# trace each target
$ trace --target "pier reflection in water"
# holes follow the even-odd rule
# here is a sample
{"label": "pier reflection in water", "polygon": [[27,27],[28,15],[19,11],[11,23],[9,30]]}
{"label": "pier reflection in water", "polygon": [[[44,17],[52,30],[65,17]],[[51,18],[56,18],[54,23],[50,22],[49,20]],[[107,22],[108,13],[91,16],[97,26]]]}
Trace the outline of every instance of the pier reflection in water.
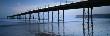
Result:
{"label": "pier reflection in water", "polygon": [[[40,32],[44,32],[44,28],[43,30],[45,24],[45,32],[48,32],[48,26],[47,28],[48,24],[49,24],[50,29],[49,30],[50,33],[52,31],[52,27],[51,24],[53,24],[53,32],[56,34],[58,33],[58,23],[56,22],[50,23],[44,23],[46,24],[40,23],[39,24],[40,28],[38,30],[38,24],[36,20],[30,20],[31,21],[29,24],[29,20],[25,20],[27,21],[20,19],[22,20],[15,20],[17,19],[11,20],[10,19],[8,20],[1,19],[0,22],[1,23],[3,24],[0,24],[0,36],[35,36],[36,34],[36,33]],[[82,19],[77,19],[73,21],[65,21],[64,25],[65,23],[65,29],[64,27],[65,31],[64,32],[65,32],[65,36],[82,36],[83,35],[82,32],[82,26],[81,22],[82,24]],[[95,24],[94,29],[94,36],[106,36],[110,34],[109,31],[110,33],[109,29],[110,30],[109,26],[110,28],[110,23],[109,25],[110,22],[109,21],[110,19],[103,19],[95,18],[94,21],[94,26]],[[60,30],[59,32],[61,36],[62,35],[63,35],[63,28],[62,30],[63,26],[63,24],[64,23],[60,22],[60,28],[59,26]],[[41,31],[38,31],[39,30]]]}

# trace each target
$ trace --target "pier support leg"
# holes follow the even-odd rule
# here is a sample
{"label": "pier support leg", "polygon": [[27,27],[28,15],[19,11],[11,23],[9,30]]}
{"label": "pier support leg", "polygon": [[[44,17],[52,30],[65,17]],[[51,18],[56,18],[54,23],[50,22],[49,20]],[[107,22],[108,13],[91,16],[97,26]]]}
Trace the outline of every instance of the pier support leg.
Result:
{"label": "pier support leg", "polygon": [[83,36],[85,36],[85,8],[83,8],[83,25],[82,23],[83,27]]}
{"label": "pier support leg", "polygon": [[17,18],[18,20],[18,16],[16,16]]}
{"label": "pier support leg", "polygon": [[27,19],[25,14],[25,21]]}
{"label": "pier support leg", "polygon": [[[38,33],[40,33],[40,13],[38,11]],[[37,35],[39,36],[39,34]]]}
{"label": "pier support leg", "polygon": [[52,25],[51,23],[52,29],[52,33],[53,31],[53,10],[52,13]]}
{"label": "pier support leg", "polygon": [[93,12],[92,14],[93,8],[91,8],[91,24],[92,30],[91,28],[92,32],[91,31],[92,34],[90,35],[95,36],[93,35],[94,31],[93,33],[94,26],[93,21],[93,14],[92,16]]}
{"label": "pier support leg", "polygon": [[25,17],[24,18],[26,23],[26,18],[27,20],[26,15],[24,15]]}
{"label": "pier support leg", "polygon": [[48,33],[49,31],[49,23],[50,25],[49,20],[49,10],[48,13]]}
{"label": "pier support leg", "polygon": [[[90,8],[88,6],[87,10],[88,9],[87,13],[85,12],[85,8],[83,8],[83,25],[82,23],[83,27],[83,36],[93,36],[93,19],[92,12],[93,8],[91,8],[91,12],[90,13]],[[85,30],[86,26],[85,26],[87,23],[87,30]],[[86,22],[86,20],[87,20],[87,21]]]}
{"label": "pier support leg", "polygon": [[58,11],[58,36],[60,33],[60,29],[59,18],[59,9]]}
{"label": "pier support leg", "polygon": [[64,18],[64,9],[63,11],[63,36],[65,36],[65,29]]}
{"label": "pier support leg", "polygon": [[33,19],[35,19],[34,15],[33,14]]}
{"label": "pier support leg", "polygon": [[44,18],[45,20],[44,15],[44,11],[43,14],[43,28],[45,33],[45,27]]}
{"label": "pier support leg", "polygon": [[21,19],[21,15],[19,15],[19,19]]}
{"label": "pier support leg", "polygon": [[31,18],[31,14],[29,14],[29,21]]}

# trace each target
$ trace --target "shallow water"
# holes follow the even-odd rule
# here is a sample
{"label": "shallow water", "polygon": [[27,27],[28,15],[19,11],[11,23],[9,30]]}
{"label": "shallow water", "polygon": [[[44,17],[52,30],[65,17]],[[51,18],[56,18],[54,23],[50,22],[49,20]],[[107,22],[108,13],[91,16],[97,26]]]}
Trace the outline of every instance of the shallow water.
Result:
{"label": "shallow water", "polygon": [[[38,24],[37,22],[38,22],[36,19],[32,20],[28,21],[30,20],[26,20],[20,19],[22,20],[12,19],[0,19],[0,36],[35,36],[35,33],[38,32],[45,32],[43,31],[48,32],[48,31],[51,32],[52,31],[52,27],[51,24],[53,24],[53,32],[57,34],[58,34],[58,23],[57,22],[51,23],[51,20],[48,24],[46,20],[44,25],[42,22],[42,19],[41,22],[38,26]],[[82,33],[82,19],[78,18],[79,19],[74,18],[76,19],[72,21],[65,21],[64,26],[65,24],[64,30],[66,31],[64,31],[66,36],[83,36]],[[110,19],[100,18],[95,18],[94,21],[94,36],[107,36],[108,33],[108,36],[110,36],[110,27],[109,29],[110,25]],[[60,35],[63,35],[63,24],[64,23],[60,22],[60,28],[59,26],[60,30],[59,28]],[[38,31],[38,27],[39,25],[40,26],[40,30],[39,28],[40,31]],[[49,30],[48,28],[49,25]]]}

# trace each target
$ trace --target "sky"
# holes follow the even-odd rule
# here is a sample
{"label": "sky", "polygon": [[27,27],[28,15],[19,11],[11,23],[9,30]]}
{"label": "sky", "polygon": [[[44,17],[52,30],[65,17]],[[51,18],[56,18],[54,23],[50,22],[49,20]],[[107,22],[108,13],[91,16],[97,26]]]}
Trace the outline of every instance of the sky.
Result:
{"label": "sky", "polygon": [[[66,3],[66,0],[0,0],[0,18],[3,18],[10,15],[9,15],[18,14],[18,13],[23,13],[27,11],[34,10],[38,8],[44,8],[45,6],[47,7],[48,5],[52,7],[52,6],[59,5],[61,1],[62,6],[64,4]],[[104,6],[104,7],[95,7],[95,9],[93,10],[94,11],[94,14],[105,14],[105,13],[110,13],[109,10],[110,9],[110,6]],[[72,13],[72,14],[69,14],[69,15],[76,14],[78,15],[83,13],[80,13],[82,11],[82,9],[72,9],[72,10],[66,10],[66,12]],[[75,2],[78,2],[83,0],[67,0],[67,1],[71,1],[75,3]],[[70,3],[70,2],[67,2]],[[84,0],[85,1],[85,0]],[[76,12],[77,12],[77,13]],[[68,14],[67,15],[68,15]]]}

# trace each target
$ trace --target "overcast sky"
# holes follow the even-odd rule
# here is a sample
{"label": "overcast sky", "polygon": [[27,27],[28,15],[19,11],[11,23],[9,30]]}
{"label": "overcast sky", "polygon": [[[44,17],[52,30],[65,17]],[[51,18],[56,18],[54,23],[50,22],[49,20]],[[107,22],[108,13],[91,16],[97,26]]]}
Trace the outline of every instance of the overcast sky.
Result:
{"label": "overcast sky", "polygon": [[[44,6],[49,4],[51,6],[59,5],[59,3],[60,1],[63,5],[66,1],[67,0],[0,0],[0,18],[6,17],[6,16],[20,13],[24,13],[23,12],[31,10],[36,9],[39,7],[46,7]],[[105,6],[103,7],[97,7],[93,10],[94,12],[94,14],[104,14],[107,13],[105,14],[110,13],[109,10],[110,12],[109,8],[110,10],[110,6]],[[67,12],[78,15],[81,14],[83,13],[79,13],[83,10],[82,9],[78,9],[74,10],[75,9],[66,11]],[[77,2],[78,2],[83,0],[69,0],[67,1]],[[77,12],[77,13],[76,14],[76,12]]]}

